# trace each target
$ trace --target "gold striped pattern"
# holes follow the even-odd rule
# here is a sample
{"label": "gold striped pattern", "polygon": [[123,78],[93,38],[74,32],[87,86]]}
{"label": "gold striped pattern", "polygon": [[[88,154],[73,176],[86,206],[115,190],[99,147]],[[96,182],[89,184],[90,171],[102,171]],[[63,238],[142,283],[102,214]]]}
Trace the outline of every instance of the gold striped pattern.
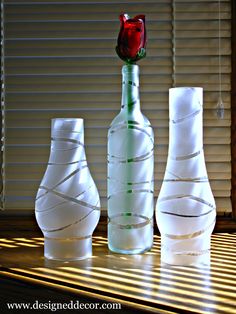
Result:
{"label": "gold striped pattern", "polygon": [[166,313],[181,313],[186,311],[190,313],[236,313],[236,285],[235,281],[236,275],[236,234],[213,234],[212,239],[211,268],[200,268],[177,266],[168,266],[160,265],[160,236],[155,236],[152,250],[142,255],[129,255],[113,254],[108,251],[106,236],[94,236],[93,241],[93,256],[89,259],[76,262],[62,263],[44,260],[42,250],[43,238],[0,238],[0,248],[2,252],[0,273],[7,274],[15,278],[36,282],[47,285],[52,284],[58,288],[76,293],[99,297],[105,300],[109,299],[115,302],[122,302],[141,309],[147,309],[152,312],[159,312],[159,308]]}

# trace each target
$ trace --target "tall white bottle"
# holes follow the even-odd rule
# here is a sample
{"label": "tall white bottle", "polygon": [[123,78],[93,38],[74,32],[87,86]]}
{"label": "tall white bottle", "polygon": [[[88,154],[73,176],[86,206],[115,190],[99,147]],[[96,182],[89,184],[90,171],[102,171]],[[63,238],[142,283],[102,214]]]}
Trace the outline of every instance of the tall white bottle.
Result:
{"label": "tall white bottle", "polygon": [[164,179],[159,195],[156,208],[156,216],[157,222],[161,235],[161,261],[165,263],[176,265],[198,265],[210,263],[210,237],[215,224],[216,209],[214,199],[208,179],[204,156],[203,145],[203,127],[202,123],[203,105],[203,88],[181,87],[179,88],[171,88],[169,91],[169,147],[167,163]]}
{"label": "tall white bottle", "polygon": [[153,222],[154,202],[153,195],[154,157],[153,153],[154,149],[154,141],[153,132],[149,120],[140,112],[139,85],[139,66],[133,65],[124,65],[122,69],[122,96],[121,111],[112,122],[108,134],[108,220],[108,244],[111,251],[127,254],[135,254],[144,252],[152,247],[153,239]]}

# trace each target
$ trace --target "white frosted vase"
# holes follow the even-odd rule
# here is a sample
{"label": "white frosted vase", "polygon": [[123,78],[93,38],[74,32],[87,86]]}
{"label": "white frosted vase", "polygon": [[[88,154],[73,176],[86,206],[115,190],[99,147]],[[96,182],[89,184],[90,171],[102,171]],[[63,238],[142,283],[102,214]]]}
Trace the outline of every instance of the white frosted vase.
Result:
{"label": "white frosted vase", "polygon": [[77,260],[86,258],[92,256],[92,234],[98,222],[100,215],[100,202],[97,189],[88,168],[84,147],[84,134],[83,119],[61,119],[52,119],[51,140],[51,150],[48,165],[37,194],[35,206],[36,219],[44,235],[44,254],[46,258],[60,260]]}
{"label": "white frosted vase", "polygon": [[154,158],[153,154],[154,144],[153,131],[149,121],[140,111],[139,88],[139,69],[138,65],[125,65],[122,70],[123,82],[121,111],[112,122],[108,134],[108,221],[108,241],[109,249],[114,252],[126,254],[134,254],[141,253],[151,248],[153,241],[153,219],[154,207],[153,190]]}
{"label": "white frosted vase", "polygon": [[179,88],[171,88],[169,91],[169,147],[167,163],[164,179],[157,202],[156,211],[157,224],[161,234],[161,261],[168,264],[179,265],[198,265],[210,263],[210,238],[215,224],[216,210],[214,199],[208,179],[205,163],[203,147],[203,127],[202,123],[203,105],[203,88],[181,87]]}

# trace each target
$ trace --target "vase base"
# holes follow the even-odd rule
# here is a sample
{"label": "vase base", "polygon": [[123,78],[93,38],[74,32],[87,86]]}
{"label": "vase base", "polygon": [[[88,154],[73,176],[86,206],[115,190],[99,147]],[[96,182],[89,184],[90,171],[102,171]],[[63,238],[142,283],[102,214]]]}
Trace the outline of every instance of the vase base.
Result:
{"label": "vase base", "polygon": [[191,253],[186,252],[179,254],[181,253],[174,253],[169,251],[163,250],[161,250],[161,262],[165,264],[171,265],[182,266],[205,266],[203,265],[208,266],[210,265],[210,250],[208,250],[201,252],[202,251]]}
{"label": "vase base", "polygon": [[131,255],[140,254],[144,253],[148,251],[152,248],[152,245],[146,248],[127,249],[120,249],[112,247],[109,244],[108,246],[110,251],[114,253],[123,254]]}
{"label": "vase base", "polygon": [[44,240],[44,257],[51,260],[68,261],[82,260],[92,256],[92,237],[90,236],[91,237],[76,238],[78,237],[68,238],[51,238],[45,237]]}
{"label": "vase base", "polygon": [[[153,227],[152,223],[148,223],[148,224],[140,228],[134,228],[120,229],[120,227],[114,224],[108,223],[108,246],[109,250],[115,253],[131,255],[137,254],[141,254],[151,249],[153,244]],[[134,221],[133,219],[128,220],[126,216],[126,220],[125,223],[131,225],[137,223],[142,223],[138,220]],[[124,223],[124,221],[118,221],[118,223]]]}

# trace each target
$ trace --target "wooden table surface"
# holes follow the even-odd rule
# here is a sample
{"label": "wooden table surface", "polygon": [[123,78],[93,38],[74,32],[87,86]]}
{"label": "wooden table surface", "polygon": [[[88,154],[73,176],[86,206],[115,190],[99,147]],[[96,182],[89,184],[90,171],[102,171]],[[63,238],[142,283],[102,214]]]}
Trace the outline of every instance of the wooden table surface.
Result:
{"label": "wooden table surface", "polygon": [[45,286],[80,295],[97,298],[110,302],[120,302],[125,305],[142,310],[159,313],[236,313],[236,234],[223,233],[212,235],[212,245],[211,268],[177,267],[160,265],[160,236],[155,236],[152,250],[142,255],[124,255],[110,253],[107,247],[107,237],[102,234],[98,234],[93,237],[93,257],[86,260],[64,263],[46,260],[43,256],[43,238],[38,235],[31,236],[27,233],[22,233],[17,236],[10,236],[5,234],[0,239],[0,276],[7,276],[22,281]]}

